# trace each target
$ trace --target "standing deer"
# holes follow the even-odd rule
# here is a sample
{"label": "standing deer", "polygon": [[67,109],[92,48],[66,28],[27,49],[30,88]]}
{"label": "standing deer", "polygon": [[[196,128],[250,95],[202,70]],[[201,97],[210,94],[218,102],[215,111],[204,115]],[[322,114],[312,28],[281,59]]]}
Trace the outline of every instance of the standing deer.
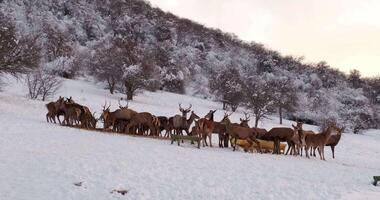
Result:
{"label": "standing deer", "polygon": [[59,122],[61,124],[59,117],[56,116],[58,115],[58,106],[56,106],[56,102],[51,102],[45,105],[48,110],[48,114],[47,112],[46,117],[47,122],[56,123],[56,122],[55,118],[57,117]]}
{"label": "standing deer", "polygon": [[333,159],[335,159],[335,147],[339,142],[342,134],[345,128],[343,126],[342,128],[338,130],[338,134],[336,135],[331,135],[326,144],[326,146],[330,146],[331,148]]}
{"label": "standing deer", "polygon": [[156,135],[158,130],[157,121],[159,120],[151,114],[147,112],[140,112],[142,113],[137,113],[133,115],[133,116],[130,120],[125,129],[125,133],[128,134],[129,134],[130,129],[134,127],[139,127],[143,126],[148,127],[152,135]]}
{"label": "standing deer", "polygon": [[104,126],[103,128],[104,130],[112,126],[114,132],[116,130],[116,126],[115,126],[117,122],[118,121],[122,120],[129,121],[137,114],[137,112],[126,107],[119,106],[119,109],[116,110],[112,112],[110,112],[110,108],[111,104],[106,108],[106,107],[107,101],[103,107],[103,112],[101,116],[101,117],[104,121]]}
{"label": "standing deer", "polygon": [[318,148],[318,152],[321,160],[325,160],[324,153],[324,148],[333,132],[335,133],[344,130],[342,129],[338,129],[334,126],[329,126],[326,130],[321,133],[320,133],[313,135],[306,135],[305,137],[306,147],[305,152],[306,150],[306,157],[309,158],[310,158],[309,153],[309,149],[312,148]]}
{"label": "standing deer", "polygon": [[261,147],[260,143],[257,139],[258,133],[255,129],[243,127],[239,125],[235,125],[230,122],[230,120],[224,119],[222,123],[226,125],[226,132],[233,140],[235,144],[231,146],[233,146],[233,151],[235,151],[236,147],[237,139],[246,140],[250,145],[251,146],[254,142],[259,148],[259,152],[261,152]]}
{"label": "standing deer", "polygon": [[273,141],[274,143],[274,149],[273,153],[276,154],[280,154],[280,142],[286,142],[291,143],[292,139],[294,135],[294,130],[291,128],[286,128],[280,127],[282,128],[272,128],[268,133],[261,137],[264,138],[262,139]]}
{"label": "standing deer", "polygon": [[52,122],[56,123],[55,118],[57,118],[60,125],[61,124],[62,124],[60,120],[59,116],[62,115],[64,116],[64,112],[61,108],[60,110],[60,103],[64,101],[64,98],[60,96],[58,100],[54,102],[51,102],[45,105],[48,110],[48,114],[47,112],[46,117],[47,122]]}
{"label": "standing deer", "polygon": [[71,126],[75,123],[73,122],[79,123],[79,119],[82,113],[86,112],[85,111],[84,107],[78,104],[74,103],[71,98],[66,100],[61,99],[60,98],[58,103],[59,105],[59,109],[61,109],[64,113],[64,124]]}
{"label": "standing deer", "polygon": [[189,107],[190,108],[184,109],[181,107],[181,104],[179,104],[179,109],[182,114],[182,116],[180,115],[175,115],[172,119],[173,128],[175,132],[175,134],[179,135],[183,135],[182,132],[182,130],[185,130],[187,134],[189,134],[189,130],[190,125],[187,124],[187,114],[192,110],[190,110],[192,106],[191,103]]}
{"label": "standing deer", "polygon": [[212,133],[216,131],[214,131],[216,123],[214,121],[214,113],[217,111],[215,110],[210,110],[208,114],[206,114],[204,118],[200,119],[197,124],[198,127],[197,128],[198,134],[202,137],[203,141],[202,139],[203,146],[208,146],[207,141],[207,137],[209,138],[210,146],[211,148],[212,146]]}
{"label": "standing deer", "polygon": [[165,135],[163,136],[166,136],[167,132],[168,134],[170,130],[169,125],[170,127],[169,123],[169,119],[167,117],[163,116],[158,116],[157,119],[158,119],[160,123],[159,128],[159,132],[160,136],[162,136],[161,133],[164,129],[165,131]]}

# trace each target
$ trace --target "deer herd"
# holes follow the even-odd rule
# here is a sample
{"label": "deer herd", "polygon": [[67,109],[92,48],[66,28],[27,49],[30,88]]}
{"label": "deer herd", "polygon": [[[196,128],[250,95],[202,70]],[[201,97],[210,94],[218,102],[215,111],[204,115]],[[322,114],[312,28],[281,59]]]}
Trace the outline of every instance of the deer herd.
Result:
{"label": "deer herd", "polygon": [[[274,154],[280,154],[280,142],[287,142],[288,148],[285,155],[303,155],[304,150],[307,158],[311,156],[316,156],[317,149],[321,160],[325,160],[324,151],[324,146],[330,146],[333,158],[335,158],[335,147],[339,142],[345,128],[339,128],[335,125],[331,125],[325,130],[319,133],[307,130],[303,130],[303,123],[299,122],[290,128],[280,127],[273,128],[268,131],[262,128],[254,128],[249,126],[250,117],[247,112],[244,119],[240,117],[240,123],[232,123],[229,118],[232,113],[225,113],[221,121],[214,121],[214,114],[217,110],[210,110],[208,114],[202,118],[198,116],[195,112],[191,110],[192,104],[187,108],[183,108],[179,103],[179,108],[180,114],[171,117],[161,116],[156,116],[148,112],[138,112],[133,110],[128,107],[128,102],[124,107],[119,102],[119,108],[114,111],[110,110],[111,104],[107,105],[107,101],[102,107],[102,112],[99,118],[95,118],[95,113],[92,113],[88,107],[76,103],[72,98],[59,97],[57,101],[46,104],[48,112],[46,115],[47,122],[56,123],[56,118],[61,125],[76,126],[81,128],[97,130],[96,125],[100,119],[103,123],[103,127],[99,130],[121,133],[139,135],[168,138],[172,135],[182,135],[186,132],[186,135],[201,138],[203,146],[208,146],[212,147],[212,137],[214,133],[218,135],[220,148],[228,147],[230,143],[234,151],[238,147],[237,140],[245,140],[249,146],[243,149],[246,151],[254,146],[259,153],[263,152],[259,141],[269,141],[273,142],[273,147],[270,151]],[[64,116],[63,121],[60,120],[59,116]]]}

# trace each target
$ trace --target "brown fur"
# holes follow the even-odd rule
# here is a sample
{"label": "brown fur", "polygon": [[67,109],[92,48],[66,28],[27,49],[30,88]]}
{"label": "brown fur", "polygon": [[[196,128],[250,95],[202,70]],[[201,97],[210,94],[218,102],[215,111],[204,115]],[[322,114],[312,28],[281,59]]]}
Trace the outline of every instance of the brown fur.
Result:
{"label": "brown fur", "polygon": [[320,157],[321,160],[325,160],[324,153],[324,148],[328,141],[332,133],[332,132],[337,130],[335,127],[331,126],[329,128],[321,133],[313,135],[306,135],[305,139],[306,145],[306,157],[310,158],[308,153],[310,148],[318,148],[318,150]]}

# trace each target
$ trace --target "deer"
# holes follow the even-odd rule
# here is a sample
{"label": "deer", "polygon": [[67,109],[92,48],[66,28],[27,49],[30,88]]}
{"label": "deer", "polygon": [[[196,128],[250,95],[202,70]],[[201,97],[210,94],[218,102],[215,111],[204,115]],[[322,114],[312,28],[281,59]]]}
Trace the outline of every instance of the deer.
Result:
{"label": "deer", "polygon": [[[342,134],[344,130],[344,128],[343,126],[340,130],[339,128],[336,135],[331,135],[327,142],[325,146],[330,146],[332,153],[333,159],[335,159],[335,147],[339,142]],[[310,152],[310,156],[311,155],[315,157],[316,157],[316,152],[315,152],[317,148],[315,146],[313,149],[312,147],[312,152]]]}
{"label": "deer", "polygon": [[157,119],[158,119],[160,123],[159,128],[159,133],[161,137],[161,133],[164,129],[165,130],[165,134],[164,136],[165,138],[167,134],[169,137],[169,132],[171,131],[170,127],[169,120],[167,117],[163,116],[158,116]]}
{"label": "deer", "polygon": [[104,130],[105,130],[111,126],[112,126],[114,132],[116,130],[116,126],[117,121],[121,120],[130,121],[137,113],[137,112],[128,108],[128,106],[124,107],[123,108],[120,104],[119,107],[120,108],[112,112],[110,110],[111,103],[107,108],[107,103],[106,101],[103,107],[103,112],[101,116],[101,117],[104,121],[103,131]]}
{"label": "deer", "polygon": [[222,123],[226,125],[226,132],[233,140],[235,144],[233,146],[233,151],[237,150],[236,149],[236,147],[237,139],[246,140],[250,145],[251,146],[254,142],[259,147],[259,151],[261,154],[261,146],[259,141],[257,139],[258,133],[255,129],[239,126],[241,125],[232,124],[228,118],[225,118]]}
{"label": "deer", "polygon": [[190,105],[187,109],[183,109],[181,106],[181,104],[179,104],[179,109],[182,114],[182,116],[180,115],[175,115],[172,119],[172,125],[175,132],[175,134],[179,135],[183,135],[182,132],[182,130],[185,130],[187,134],[189,134],[189,130],[188,130],[191,124],[189,125],[188,126],[187,119],[187,115],[191,110],[192,105],[190,103]]}
{"label": "deer", "polygon": [[56,119],[55,121],[56,116],[58,118],[59,123],[61,124],[61,122],[59,118],[60,117],[58,117],[57,116],[58,114],[59,110],[56,102],[50,102],[47,104],[45,104],[46,108],[47,108],[48,112],[46,115],[46,118],[47,122],[54,123],[52,122],[56,123]]}
{"label": "deer", "polygon": [[274,142],[274,149],[273,154],[280,154],[280,143],[281,141],[291,143],[294,135],[294,130],[291,128],[279,127],[281,128],[272,128],[269,132],[264,135],[261,136],[261,138],[265,140],[269,140]]}
{"label": "deer", "polygon": [[[339,143],[341,136],[344,131],[345,127],[342,127],[342,128],[338,130],[338,134],[336,135],[331,135],[327,142],[325,146],[330,146],[331,148],[333,159],[335,159],[335,146]],[[314,151],[314,156],[315,154],[315,149]]]}
{"label": "deer", "polygon": [[[152,135],[156,135],[156,134],[158,130],[158,119],[154,116],[151,114],[147,112],[139,112],[141,113],[136,113],[130,120],[125,129],[125,133],[128,134],[131,128],[134,127],[147,126],[150,131]],[[136,135],[136,132],[135,133]]]}
{"label": "deer", "polygon": [[[213,133],[217,132],[215,130],[216,122],[214,122],[214,113],[218,110],[210,110],[205,116],[205,117],[199,120],[197,124],[198,125],[197,129],[198,133],[203,139],[203,145],[204,145],[208,146],[207,141],[207,137],[209,137],[210,147],[212,147],[211,136],[212,138],[212,133]],[[211,124],[212,122],[212,126]]]}
{"label": "deer", "polygon": [[96,124],[99,119],[96,119],[95,116],[95,111],[94,113],[86,112],[80,116],[79,120],[81,123],[81,127],[84,128],[84,127],[88,129],[96,129]]}
{"label": "deer", "polygon": [[338,131],[338,133],[342,131],[343,131],[343,129],[339,129],[334,126],[329,126],[326,130],[314,135],[306,135],[305,137],[306,147],[305,152],[306,150],[306,157],[309,158],[310,158],[309,153],[309,149],[312,148],[317,148],[320,156],[320,159],[325,161],[324,152],[324,148],[326,145],[330,137],[333,133],[334,131],[334,136]]}
{"label": "deer", "polygon": [[47,122],[52,122],[56,123],[55,118],[57,118],[60,125],[61,124],[62,124],[59,117],[60,115],[64,115],[64,111],[58,107],[60,107],[60,102],[65,100],[64,99],[64,98],[60,96],[58,100],[54,102],[51,102],[45,105],[48,110],[48,114],[47,112],[46,117]]}
{"label": "deer", "polygon": [[71,126],[75,123],[74,122],[78,123],[79,121],[80,115],[85,112],[85,109],[80,105],[75,103],[74,104],[70,96],[70,99],[63,100],[65,99],[61,98],[57,101],[57,105],[59,105],[59,109],[63,111],[64,113],[64,120],[63,122],[67,125]]}
{"label": "deer", "polygon": [[[303,137],[304,139],[306,136],[307,135],[315,135],[316,133],[312,131],[309,131],[303,130],[303,124],[302,122],[298,122],[297,120],[296,125],[296,126],[299,132],[299,135]],[[305,146],[305,144],[303,144],[303,146],[300,150],[300,155],[303,156],[303,149]],[[314,152],[314,157],[315,155],[315,150]],[[295,126],[293,125],[292,125],[293,127]]]}
{"label": "deer", "polygon": [[245,119],[240,118],[240,123],[241,121],[240,126],[249,128],[249,124],[248,123],[250,120],[250,116],[247,112],[243,112],[245,116]]}

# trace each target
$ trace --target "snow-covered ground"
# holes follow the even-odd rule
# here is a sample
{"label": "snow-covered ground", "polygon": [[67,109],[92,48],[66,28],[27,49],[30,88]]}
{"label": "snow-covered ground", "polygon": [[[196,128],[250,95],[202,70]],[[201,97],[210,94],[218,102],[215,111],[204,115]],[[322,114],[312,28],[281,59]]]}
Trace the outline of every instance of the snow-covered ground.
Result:
{"label": "snow-covered ground", "polygon": [[[80,130],[46,123],[44,102],[28,100],[25,96],[27,90],[11,78],[0,96],[0,200],[37,199],[159,199],[380,199],[380,187],[371,186],[372,176],[380,174],[380,130],[370,130],[361,135],[345,133],[336,149],[336,160],[331,158],[330,149],[326,149],[326,162],[315,158],[309,159],[302,157],[234,152],[230,149],[208,148],[198,149],[188,143],[180,146],[170,145],[170,141]],[[220,109],[222,105],[210,101],[164,92],[145,92],[139,94],[134,101],[129,104],[130,108],[140,111],[148,111],[158,115],[170,116],[178,113],[178,102],[185,106],[191,103],[196,113],[203,117],[210,109]],[[112,103],[112,110],[118,106],[117,99],[123,95],[109,95],[102,87],[83,80],[79,81],[66,80],[58,95],[71,96],[79,103],[87,105],[99,115],[105,100]],[[278,125],[278,119],[274,117],[261,123],[261,127],[270,128]],[[124,189],[129,191],[125,196],[110,192],[115,189]],[[236,122],[243,115],[239,112],[232,114],[232,120]],[[222,119],[223,111],[217,111],[216,120]],[[290,126],[291,121],[285,121],[284,126]],[[82,186],[74,186],[79,182],[83,182]],[[306,126],[307,129],[316,129],[316,127]]]}

